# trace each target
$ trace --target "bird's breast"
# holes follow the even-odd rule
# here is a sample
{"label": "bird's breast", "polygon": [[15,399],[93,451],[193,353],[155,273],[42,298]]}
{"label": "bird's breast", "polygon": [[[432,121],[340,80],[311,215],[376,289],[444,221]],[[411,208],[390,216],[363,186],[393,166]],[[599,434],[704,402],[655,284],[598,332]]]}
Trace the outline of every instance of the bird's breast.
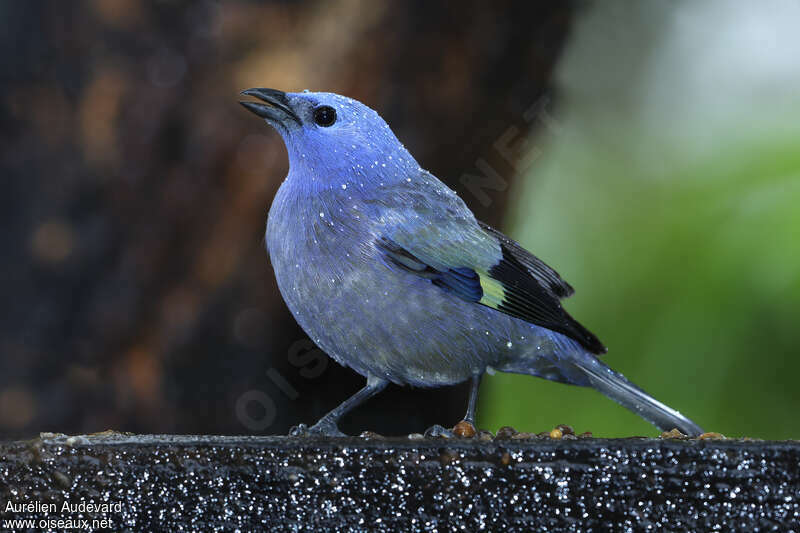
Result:
{"label": "bird's breast", "polygon": [[494,365],[494,356],[506,350],[512,319],[484,307],[467,303],[434,286],[428,279],[404,271],[390,264],[376,244],[386,225],[370,211],[370,204],[333,202],[325,198],[287,199],[278,195],[270,211],[267,232],[268,249],[281,294],[298,322],[315,343],[335,359],[364,375],[380,375],[396,382],[427,386],[460,382],[487,364]]}
{"label": "bird's breast", "polygon": [[375,226],[358,200],[348,196],[331,198],[323,195],[301,198],[281,190],[272,205],[268,218],[266,242],[280,291],[288,305],[308,333],[314,326],[303,324],[326,314],[324,308],[330,307],[331,302],[343,307],[349,302],[354,305],[375,282],[380,265],[376,264]]}

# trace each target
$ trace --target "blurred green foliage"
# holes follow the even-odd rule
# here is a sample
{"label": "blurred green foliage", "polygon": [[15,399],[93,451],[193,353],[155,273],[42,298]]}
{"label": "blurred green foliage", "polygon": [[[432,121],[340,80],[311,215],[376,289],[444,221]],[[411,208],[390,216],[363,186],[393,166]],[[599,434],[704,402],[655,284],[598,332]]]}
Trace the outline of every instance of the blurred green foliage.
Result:
{"label": "blurred green foliage", "polygon": [[[800,6],[786,3],[770,11],[753,4],[713,0],[701,3],[603,3],[583,12],[557,71],[556,83],[561,100],[553,121],[534,138],[532,155],[540,154],[523,176],[505,230],[562,274],[576,289],[576,295],[564,302],[566,308],[610,347],[605,361],[661,401],[685,413],[707,430],[727,435],[774,439],[800,439],[800,361],[797,338],[800,313],[800,76],[795,64],[800,38],[792,25],[800,14]],[[521,376],[499,375],[487,380],[483,391],[480,423],[492,429],[505,424],[540,432],[562,422],[601,436],[654,435],[658,430],[596,392]]]}
{"label": "blurred green foliage", "polygon": [[[509,230],[514,236],[552,265],[576,287],[576,295],[564,305],[610,347],[604,360],[657,398],[691,417],[707,430],[729,435],[779,439],[800,437],[800,396],[797,339],[800,311],[800,136],[716,145],[718,150],[684,163],[676,153],[671,159],[649,160],[568,133],[554,139],[545,160],[534,166],[532,184],[519,197]],[[498,375],[486,380],[480,422],[493,429],[504,424],[539,432],[564,422],[602,436],[651,435],[658,430],[594,391],[521,376]],[[634,154],[646,152],[643,137],[631,136],[617,146],[632,146]]]}

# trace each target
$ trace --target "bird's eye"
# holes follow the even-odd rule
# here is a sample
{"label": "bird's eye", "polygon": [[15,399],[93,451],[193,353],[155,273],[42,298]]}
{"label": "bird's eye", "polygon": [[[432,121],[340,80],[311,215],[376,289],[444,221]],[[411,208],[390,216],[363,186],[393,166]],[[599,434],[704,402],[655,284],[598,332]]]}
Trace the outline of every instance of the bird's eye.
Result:
{"label": "bird's eye", "polygon": [[329,106],[320,106],[314,110],[313,116],[316,124],[323,127],[328,127],[334,124],[336,120],[336,112],[334,108]]}

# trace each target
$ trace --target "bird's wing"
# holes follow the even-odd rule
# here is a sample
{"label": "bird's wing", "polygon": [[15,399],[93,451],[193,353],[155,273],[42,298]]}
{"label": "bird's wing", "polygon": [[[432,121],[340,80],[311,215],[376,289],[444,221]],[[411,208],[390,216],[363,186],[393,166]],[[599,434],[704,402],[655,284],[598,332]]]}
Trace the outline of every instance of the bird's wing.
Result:
{"label": "bird's wing", "polygon": [[525,249],[515,241],[511,239],[499,231],[484,223],[478,221],[478,223],[483,230],[496,238],[521,265],[523,265],[530,275],[537,279],[542,285],[548,288],[553,295],[559,298],[566,298],[574,294],[574,288],[568,283],[554,270],[537,257]]}
{"label": "bird's wing", "polygon": [[570,316],[560,304],[560,298],[570,295],[574,291],[554,270],[497,230],[476,221],[470,211],[452,191],[441,185],[447,191],[438,189],[433,197],[423,187],[414,191],[404,191],[384,212],[384,231],[375,244],[392,265],[429,280],[434,285],[468,302],[483,305],[512,316],[569,336],[593,353],[603,353],[607,350],[595,336]]}

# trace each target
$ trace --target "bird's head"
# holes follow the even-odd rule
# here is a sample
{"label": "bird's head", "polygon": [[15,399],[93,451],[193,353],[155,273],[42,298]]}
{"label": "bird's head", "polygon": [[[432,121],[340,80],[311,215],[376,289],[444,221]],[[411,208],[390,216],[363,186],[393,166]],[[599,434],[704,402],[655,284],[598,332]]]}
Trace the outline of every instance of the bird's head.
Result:
{"label": "bird's head", "polygon": [[241,101],[241,105],[263,119],[280,133],[286,143],[291,169],[309,171],[312,176],[324,177],[335,172],[336,180],[340,181],[343,173],[355,179],[386,178],[405,172],[411,168],[418,168],[418,164],[398,140],[384,120],[372,109],[358,101],[333,93],[313,92],[287,93],[273,89],[254,88],[241,92],[260,101]]}

